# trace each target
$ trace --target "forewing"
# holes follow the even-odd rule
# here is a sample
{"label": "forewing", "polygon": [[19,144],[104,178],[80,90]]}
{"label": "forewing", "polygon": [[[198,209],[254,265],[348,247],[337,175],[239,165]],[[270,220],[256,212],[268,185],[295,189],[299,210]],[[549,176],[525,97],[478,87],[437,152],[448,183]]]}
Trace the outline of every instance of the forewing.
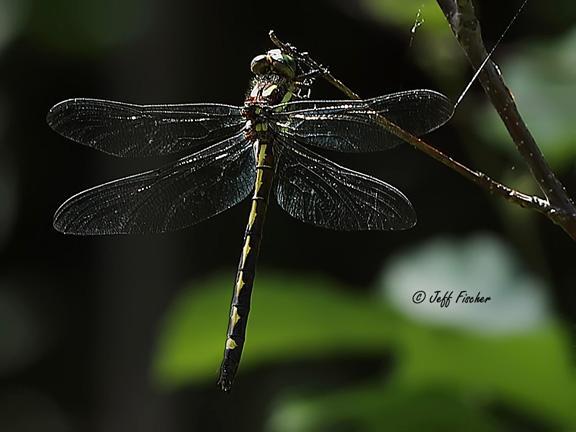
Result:
{"label": "forewing", "polygon": [[174,163],[159,169],[120,179],[84,191],[72,197],[62,204],[54,215],[54,227],[63,233],[84,235],[103,234],[155,233],[172,231],[196,224],[233,206],[246,197],[252,189],[255,175],[255,166],[253,153],[250,145],[241,133],[229,139],[181,159]]}
{"label": "forewing", "polygon": [[416,216],[414,210],[408,199],[396,188],[378,179],[340,166],[296,143],[281,142],[278,151],[275,191],[279,205],[292,216],[304,222],[330,229],[348,231],[375,230],[395,230],[408,229],[416,224]]}
{"label": "forewing", "polygon": [[243,127],[244,121],[238,107],[228,105],[210,104],[154,105],[138,105],[95,99],[71,99],[59,103],[50,110],[47,116],[47,121],[51,128],[65,137],[82,144],[116,156],[133,157],[171,154],[194,148],[200,145],[204,147],[234,135]]}
{"label": "forewing", "polygon": [[368,152],[386,150],[399,144],[403,141],[378,123],[377,118],[380,115],[410,133],[417,136],[425,134],[439,127],[448,121],[453,113],[453,105],[449,99],[440,93],[430,90],[411,90],[359,101],[299,101],[277,106],[273,126],[278,133],[287,137],[292,137],[307,144],[326,149],[345,152]]}

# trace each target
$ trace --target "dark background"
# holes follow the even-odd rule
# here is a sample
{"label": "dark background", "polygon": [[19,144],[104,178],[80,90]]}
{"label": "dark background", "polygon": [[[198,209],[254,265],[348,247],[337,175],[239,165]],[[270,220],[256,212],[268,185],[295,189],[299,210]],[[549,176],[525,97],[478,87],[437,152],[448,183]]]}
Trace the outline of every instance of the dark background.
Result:
{"label": "dark background", "polygon": [[[6,31],[0,53],[0,224],[0,334],[0,407],[0,429],[6,431],[154,431],[219,430],[232,426],[239,430],[260,430],[286,383],[311,376],[328,376],[335,388],[359,376],[368,377],[382,366],[380,361],[349,358],[324,362],[304,361],[284,367],[270,365],[249,373],[231,396],[219,394],[211,380],[169,392],[156,391],[149,378],[159,324],[170,303],[189,281],[226,271],[232,284],[248,207],[246,202],[192,229],[160,236],[90,238],[63,236],[52,229],[52,213],[65,198],[87,187],[157,165],[158,161],[117,160],[63,139],[48,129],[44,118],[51,105],[71,97],[92,97],[138,103],[217,102],[241,105],[250,77],[250,58],[272,47],[266,35],[269,29],[311,53],[361,95],[368,97],[411,88],[434,88],[455,100],[473,74],[448,34],[437,38],[438,57],[418,29],[411,44],[410,23],[392,23],[378,17],[363,3],[340,1],[243,2],[158,0],[39,2],[5,2]],[[389,181],[407,194],[418,212],[419,224],[409,232],[336,233],[301,224],[274,206],[269,211],[259,268],[325,274],[361,293],[369,292],[384,262],[396,252],[437,237],[462,238],[481,231],[505,240],[529,271],[546,281],[554,315],[571,331],[576,320],[574,246],[564,232],[540,216],[517,212],[408,145],[380,155],[330,155],[338,162]],[[427,139],[456,158],[506,181],[512,165],[523,170],[510,154],[483,146],[475,112],[484,108],[484,95],[475,85],[453,121]],[[518,43],[561,37],[575,24],[576,6],[569,2],[530,3],[497,52],[498,61],[514,54]],[[494,43],[518,7],[518,2],[480,2],[478,9],[488,47]],[[554,430],[551,425],[512,416],[510,430]],[[559,172],[570,194],[576,192],[576,175],[572,159]],[[313,90],[316,98],[342,97],[322,82]],[[420,5],[406,5],[414,19]],[[226,305],[217,319],[226,320]]]}

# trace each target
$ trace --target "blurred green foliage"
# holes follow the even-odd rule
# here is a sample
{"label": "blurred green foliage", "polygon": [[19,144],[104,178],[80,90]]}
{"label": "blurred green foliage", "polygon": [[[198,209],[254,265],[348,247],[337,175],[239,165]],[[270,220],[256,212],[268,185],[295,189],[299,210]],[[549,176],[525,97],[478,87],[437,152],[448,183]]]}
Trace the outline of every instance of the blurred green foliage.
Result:
{"label": "blurred green foliage", "polygon": [[[576,378],[570,360],[570,341],[561,326],[541,313],[538,320],[500,332],[482,333],[452,320],[451,325],[433,323],[398,313],[386,302],[369,297],[358,297],[329,280],[319,277],[297,277],[266,273],[258,276],[246,348],[240,373],[264,363],[278,364],[294,359],[347,357],[353,353],[379,357],[388,351],[396,357],[397,365],[388,380],[314,395],[292,396],[280,401],[270,422],[270,429],[276,431],[330,430],[332,424],[353,424],[356,430],[379,431],[384,423],[399,431],[426,430],[461,430],[466,423],[478,431],[503,430],[489,408],[498,405],[532,416],[549,424],[572,428],[576,427]],[[167,388],[213,381],[220,359],[226,326],[223,311],[227,309],[231,288],[231,277],[217,276],[184,291],[175,302],[162,329],[156,365],[156,379]],[[447,290],[470,290],[483,286],[482,279],[492,280],[482,263],[490,263],[493,253],[499,261],[500,274],[511,275],[517,273],[516,260],[509,256],[512,250],[481,236],[460,244],[452,244],[440,259],[432,259],[446,244],[434,241],[404,258],[393,259],[382,280],[390,284],[396,284],[410,296],[418,290],[430,287]],[[492,303],[465,305],[471,310],[486,310],[485,320],[500,319],[495,315],[507,313],[497,305],[502,300],[510,307],[508,294],[497,286]],[[402,280],[407,275],[405,266],[417,253],[422,259],[412,261],[411,273],[423,275],[407,287]],[[466,271],[466,278],[445,278],[447,268],[459,274],[460,266]],[[517,294],[516,301],[521,302],[524,295],[533,295],[533,286]],[[421,269],[425,258],[431,259],[431,264]],[[502,287],[514,290],[514,278],[507,279],[512,286]],[[465,323],[466,315],[460,315],[460,322]],[[438,312],[449,314],[449,307]],[[413,305],[415,310],[426,305]]]}
{"label": "blurred green foliage", "polygon": [[0,330],[0,366],[0,376],[23,368],[37,359],[51,343],[50,331],[47,327],[41,328],[31,308],[18,290],[4,281],[0,282]]}
{"label": "blurred green foliage", "polygon": [[438,432],[454,431],[485,432],[493,432],[501,430],[496,419],[488,413],[473,398],[445,387],[421,389],[411,389],[401,386],[392,385],[386,388],[371,383],[364,386],[337,391],[311,397],[299,397],[295,395],[288,395],[279,403],[275,412],[268,422],[267,429],[272,432],[290,432],[343,430],[411,432],[415,431]]}
{"label": "blurred green foliage", "polygon": [[407,46],[406,53],[423,69],[428,71],[430,75],[441,79],[444,83],[448,83],[461,74],[465,69],[465,59],[458,44],[455,40],[445,18],[435,0],[407,0],[403,1],[389,0],[361,0],[360,4],[364,12],[373,19],[380,21],[385,26],[392,26],[398,29],[400,34],[404,33]]}
{"label": "blurred green foliage", "polygon": [[362,0],[361,3],[364,9],[375,18],[399,27],[410,28],[418,21],[427,24],[420,29],[426,33],[432,32],[439,34],[447,34],[446,20],[435,0],[407,0],[400,2],[393,0]]}
{"label": "blurred green foliage", "polygon": [[[379,289],[396,308],[415,320],[445,325],[487,334],[508,333],[529,328],[536,328],[549,318],[549,307],[545,294],[548,287],[527,268],[512,251],[510,246],[494,235],[484,233],[461,239],[441,237],[427,242],[419,247],[396,255],[386,263]],[[449,307],[441,308],[428,302],[414,304],[412,297],[416,286],[429,298],[437,291],[455,293]],[[479,292],[485,297],[491,297],[491,301],[481,306],[455,302],[457,295],[462,289],[472,296]]]}
{"label": "blurred green foliage", "polygon": [[10,43],[15,36],[21,31],[27,19],[30,8],[30,2],[27,0],[0,0],[0,50]]}
{"label": "blurred green foliage", "polygon": [[[558,171],[565,171],[573,166],[576,155],[576,135],[573,128],[576,123],[576,111],[575,107],[576,95],[576,28],[564,36],[557,39],[543,40],[539,39],[525,42],[501,62],[502,72],[517,102],[519,109],[550,165]],[[492,107],[487,104],[483,110],[479,110],[475,124],[478,132],[485,142],[504,152],[516,160],[520,160],[518,153],[500,119]]]}
{"label": "blurred green foliage", "polygon": [[[576,97],[576,29],[560,37],[547,40],[540,39],[526,40],[499,62],[505,79],[516,99],[521,113],[552,168],[561,172],[573,167],[576,154],[576,136],[573,129],[576,119],[574,104]],[[361,3],[366,13],[386,24],[395,26],[406,31],[413,30],[412,55],[415,61],[443,82],[443,87],[449,87],[453,81],[462,81],[461,73],[467,70],[464,66],[464,55],[456,42],[435,0],[414,0],[399,2],[391,0],[363,0]],[[473,126],[484,141],[516,161],[521,159],[498,115],[490,104],[485,100],[484,108],[475,110]],[[573,16],[575,12],[573,2],[559,2],[558,6],[565,9],[565,16]],[[505,49],[503,45],[496,53],[498,57]],[[420,26],[413,28],[418,19],[422,21]],[[562,14],[553,14],[557,19],[561,19]],[[419,11],[417,18],[414,11]]]}
{"label": "blurred green foliage", "polygon": [[149,0],[124,0],[120,2],[112,0],[88,0],[79,2],[74,0],[52,0],[48,1],[34,2],[30,9],[29,24],[29,32],[38,44],[52,49],[83,54],[88,54],[107,49],[115,45],[127,43],[143,32],[150,24],[153,17],[153,3]]}
{"label": "blurred green foliage", "polygon": [[[248,335],[247,348],[243,354],[242,367],[250,368],[267,362],[300,358],[323,357],[342,352],[350,353],[354,351],[381,353],[388,347],[392,337],[393,327],[385,324],[393,316],[383,304],[366,298],[352,296],[336,283],[321,277],[298,277],[263,273],[258,275],[252,305]],[[156,370],[158,380],[162,385],[170,387],[214,378],[216,368],[220,361],[223,351],[223,336],[226,332],[227,315],[232,287],[233,275],[221,275],[203,282],[198,282],[176,299],[161,334]]]}

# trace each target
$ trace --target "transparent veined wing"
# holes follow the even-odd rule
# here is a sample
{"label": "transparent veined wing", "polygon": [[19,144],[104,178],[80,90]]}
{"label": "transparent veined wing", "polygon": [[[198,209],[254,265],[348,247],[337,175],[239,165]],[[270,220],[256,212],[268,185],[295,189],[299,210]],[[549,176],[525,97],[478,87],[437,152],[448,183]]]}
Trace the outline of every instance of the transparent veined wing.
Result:
{"label": "transparent veined wing", "polygon": [[277,162],[275,192],[279,205],[292,216],[304,222],[330,229],[348,231],[373,230],[395,230],[408,229],[416,224],[416,215],[410,202],[398,189],[376,178],[342,167],[295,142],[289,142],[281,138],[277,147],[278,158]]}
{"label": "transparent veined wing", "polygon": [[385,150],[397,145],[403,141],[378,123],[376,117],[380,115],[414,135],[423,135],[441,126],[451,118],[453,113],[453,104],[446,96],[431,90],[411,90],[364,100],[326,101],[317,101],[309,100],[292,102],[274,107],[276,111],[273,115],[274,121],[272,125],[277,132],[288,137],[291,136],[304,143],[326,149],[345,152],[369,152]]}
{"label": "transparent veined wing", "polygon": [[65,201],[56,212],[54,218],[54,227],[63,233],[87,235],[100,234],[157,233],[172,231],[196,224],[229,208],[243,200],[253,188],[255,173],[254,155],[250,144],[241,132],[235,136],[161,168],[110,182],[84,191]]}
{"label": "transparent veined wing", "polygon": [[244,120],[238,107],[228,105],[212,104],[148,105],[138,105],[95,99],[70,99],[57,104],[48,112],[47,121],[51,128],[63,136],[81,144],[89,146],[109,154],[124,157],[135,157],[170,154],[192,149],[198,146],[204,147],[234,135],[244,126]]}

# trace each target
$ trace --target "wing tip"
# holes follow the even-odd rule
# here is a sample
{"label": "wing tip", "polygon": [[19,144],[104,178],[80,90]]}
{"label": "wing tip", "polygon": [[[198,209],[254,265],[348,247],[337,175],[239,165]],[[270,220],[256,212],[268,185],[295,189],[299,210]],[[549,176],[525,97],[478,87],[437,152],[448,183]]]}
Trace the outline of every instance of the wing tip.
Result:
{"label": "wing tip", "polygon": [[57,129],[61,115],[66,109],[71,99],[69,99],[57,103],[50,108],[46,116],[46,122],[53,130],[57,131]]}
{"label": "wing tip", "polygon": [[67,120],[76,113],[81,111],[76,109],[79,101],[85,101],[88,99],[78,98],[70,98],[57,103],[50,108],[46,116],[46,122],[50,128],[59,134],[67,138],[74,140],[74,137],[67,130]]}
{"label": "wing tip", "polygon": [[111,234],[107,230],[96,227],[90,227],[89,224],[84,224],[80,222],[83,220],[82,214],[73,214],[70,210],[77,202],[76,198],[84,196],[82,191],[80,193],[73,196],[60,205],[54,214],[52,224],[54,229],[59,232],[66,235],[86,236],[87,235],[100,235]]}
{"label": "wing tip", "polygon": [[417,224],[418,220],[417,215],[413,208],[412,207],[413,212],[410,216],[410,218],[406,220],[406,224],[401,228],[398,230],[408,230],[414,228]]}
{"label": "wing tip", "polygon": [[67,216],[67,212],[66,210],[68,201],[66,201],[58,208],[54,214],[52,224],[54,229],[59,232],[66,235],[84,235],[88,233],[86,233],[79,230],[73,225]]}
{"label": "wing tip", "polygon": [[402,214],[399,218],[402,222],[393,230],[407,230],[412,228],[417,225],[418,219],[417,214],[410,200],[400,190],[396,189],[395,191],[403,206]]}
{"label": "wing tip", "polygon": [[[401,217],[395,217],[392,221],[388,220],[383,221],[389,223],[377,227],[372,230],[387,231],[406,231],[413,228],[417,225],[417,217],[416,213],[412,207],[410,206],[411,211],[405,211]],[[369,231],[373,229],[368,228]]]}
{"label": "wing tip", "polygon": [[52,106],[49,110],[46,116],[46,120],[49,126],[56,131],[60,133],[58,128],[63,122],[66,118],[79,104],[89,102],[93,103],[97,103],[102,100],[90,98],[70,98],[61,101]]}

